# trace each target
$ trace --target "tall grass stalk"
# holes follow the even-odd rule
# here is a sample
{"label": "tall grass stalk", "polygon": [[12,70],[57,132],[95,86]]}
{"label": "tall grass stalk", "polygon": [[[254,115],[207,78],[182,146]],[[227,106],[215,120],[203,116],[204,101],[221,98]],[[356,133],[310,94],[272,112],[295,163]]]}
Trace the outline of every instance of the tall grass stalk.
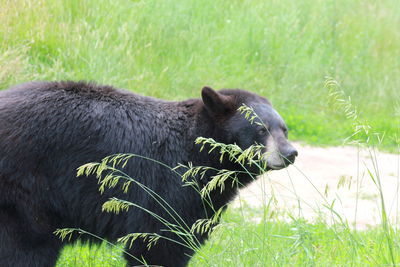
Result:
{"label": "tall grass stalk", "polygon": [[376,186],[379,194],[380,200],[381,223],[384,231],[389,251],[390,260],[392,265],[397,264],[394,256],[394,246],[393,229],[390,225],[388,217],[387,208],[385,203],[384,194],[381,182],[381,177],[379,169],[379,165],[376,152],[377,146],[382,143],[384,136],[378,132],[374,131],[373,127],[370,126],[367,121],[361,119],[357,110],[352,103],[350,97],[346,98],[344,92],[338,83],[334,79],[328,78],[326,82],[326,86],[332,99],[339,109],[341,109],[345,114],[353,123],[354,131],[352,135],[348,139],[350,143],[357,144],[359,150],[360,146],[362,146],[366,148],[369,154],[373,168],[371,170],[367,165],[365,167],[370,177]]}

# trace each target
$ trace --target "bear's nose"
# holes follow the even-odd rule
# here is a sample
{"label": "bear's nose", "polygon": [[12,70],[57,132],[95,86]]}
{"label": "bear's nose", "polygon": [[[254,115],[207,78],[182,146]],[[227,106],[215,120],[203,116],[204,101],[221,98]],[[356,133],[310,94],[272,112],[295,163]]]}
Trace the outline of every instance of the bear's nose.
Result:
{"label": "bear's nose", "polygon": [[298,156],[298,151],[295,149],[294,149],[291,151],[290,152],[288,156],[289,157],[293,157],[294,158]]}
{"label": "bear's nose", "polygon": [[283,156],[285,160],[286,165],[289,164],[290,164],[294,163],[295,159],[298,155],[298,151],[294,148],[292,147],[288,149],[287,149],[283,155]]}

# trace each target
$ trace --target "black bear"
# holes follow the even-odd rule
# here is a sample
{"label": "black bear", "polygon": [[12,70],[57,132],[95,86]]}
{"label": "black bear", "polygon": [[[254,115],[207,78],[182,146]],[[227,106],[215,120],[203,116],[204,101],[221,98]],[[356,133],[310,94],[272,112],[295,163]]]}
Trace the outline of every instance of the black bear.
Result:
{"label": "black bear", "polygon": [[[76,178],[76,169],[85,163],[98,161],[109,155],[119,153],[135,153],[174,166],[180,163],[213,167],[217,169],[240,170],[240,166],[225,160],[221,162],[218,155],[200,150],[194,142],[198,136],[212,138],[221,143],[235,144],[244,149],[255,143],[265,144],[266,162],[269,169],[281,169],[294,161],[298,153],[287,140],[287,128],[283,120],[266,99],[250,92],[237,89],[227,89],[216,91],[208,87],[202,88],[201,98],[177,102],[168,101],[142,96],[112,87],[83,82],[64,81],[60,82],[30,82],[0,92],[0,266],[54,266],[64,242],[53,234],[57,228],[80,228],[111,241],[129,233],[157,233],[173,240],[179,240],[174,233],[163,231],[164,226],[152,215],[140,208],[132,208],[126,213],[114,214],[101,211],[102,204],[111,197],[126,199],[164,218],[169,217],[168,212],[160,208],[157,202],[137,186],[131,186],[127,193],[121,192],[120,188],[108,189],[101,195],[95,177]],[[197,220],[208,216],[200,195],[189,187],[182,187],[182,178],[161,165],[149,160],[135,158],[130,160],[124,171],[151,189],[168,202],[187,225],[191,225]],[[145,260],[147,264],[165,266],[185,266],[193,253],[189,248],[162,238],[149,250],[144,241],[135,242],[132,247],[127,249],[134,257],[126,257],[130,265],[140,265],[140,259]],[[235,196],[238,187],[226,186],[224,191],[213,192],[211,199],[215,209],[223,207]],[[249,123],[237,109],[243,104],[252,107],[267,127]],[[252,179],[242,172],[238,177],[241,186],[248,184]],[[204,186],[212,174],[206,174],[198,184]],[[205,241],[206,235],[197,236],[201,243]]]}

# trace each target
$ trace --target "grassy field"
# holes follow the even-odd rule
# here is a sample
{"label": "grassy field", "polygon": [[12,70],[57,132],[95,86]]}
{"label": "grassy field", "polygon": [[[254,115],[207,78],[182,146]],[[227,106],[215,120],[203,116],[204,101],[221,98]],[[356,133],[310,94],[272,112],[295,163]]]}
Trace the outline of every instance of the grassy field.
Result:
{"label": "grassy field", "polygon": [[[80,1],[76,0],[0,0],[0,90],[28,80],[91,80],[132,90],[141,94],[173,100],[180,100],[190,97],[199,97],[201,86],[209,85],[215,88],[241,88],[251,90],[269,98],[290,127],[290,138],[320,145],[341,144],[354,130],[354,121],[347,118],[343,112],[334,105],[325,84],[329,77],[339,82],[339,87],[357,108],[360,121],[372,126],[373,130],[385,135],[382,147],[392,151],[397,149],[400,135],[400,0],[300,0],[296,1],[284,0],[233,0],[229,1],[193,0],[180,1],[176,0],[95,0]],[[243,211],[231,210],[222,218],[225,223],[191,262],[191,266],[333,266],[368,266],[389,265],[400,260],[398,232],[381,227],[363,232],[355,232],[342,225],[331,227],[323,223],[309,223],[296,219],[292,222],[274,221],[256,223],[241,215]],[[120,251],[104,246],[89,249],[87,245],[78,245],[64,250],[58,266],[121,266],[123,262]]]}
{"label": "grassy field", "polygon": [[[252,211],[246,208],[246,215],[253,216],[246,219],[241,215],[241,211],[230,209],[223,217],[222,226],[214,232],[212,237],[190,262],[189,267],[202,266],[228,267],[237,266],[300,266],[394,266],[392,261],[386,233],[380,227],[366,231],[352,231],[346,224],[337,224],[332,227],[328,226],[323,222],[310,224],[302,220],[296,220],[289,222],[271,219],[267,222],[256,223],[251,219],[261,215],[260,210]],[[58,262],[58,266],[74,267],[79,266],[118,267],[126,263],[122,257],[121,247],[113,249],[106,245],[91,247],[80,243],[74,246],[67,246]],[[390,243],[393,247],[393,258],[395,263],[400,262],[400,254],[399,247],[400,237],[397,233],[391,232]]]}
{"label": "grassy field", "polygon": [[296,139],[318,144],[340,144],[352,131],[351,122],[329,105],[327,90],[324,86],[327,76],[336,79],[358,107],[361,114],[375,130],[386,133],[385,144],[389,148],[394,146],[399,124],[400,44],[400,2],[396,0],[376,0],[354,1],[343,0],[277,1],[231,1],[191,0],[183,1],[171,0],[121,1],[1,0],[0,5],[0,88],[6,88],[13,84],[31,80],[78,79],[91,80],[130,89],[141,94],[175,100],[198,96],[202,85],[209,85],[216,88],[242,88],[254,91],[271,99],[276,107],[284,116],[291,129],[291,136]]}

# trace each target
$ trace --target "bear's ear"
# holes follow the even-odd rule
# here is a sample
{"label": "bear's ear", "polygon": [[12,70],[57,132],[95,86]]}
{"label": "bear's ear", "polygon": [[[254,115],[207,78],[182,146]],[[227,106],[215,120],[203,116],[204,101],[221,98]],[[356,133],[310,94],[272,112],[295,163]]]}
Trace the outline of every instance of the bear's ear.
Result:
{"label": "bear's ear", "polygon": [[205,106],[207,110],[217,114],[223,114],[227,113],[231,111],[233,107],[233,101],[232,97],[224,95],[223,95],[215,91],[211,88],[207,86],[205,86],[202,90],[202,99]]}

